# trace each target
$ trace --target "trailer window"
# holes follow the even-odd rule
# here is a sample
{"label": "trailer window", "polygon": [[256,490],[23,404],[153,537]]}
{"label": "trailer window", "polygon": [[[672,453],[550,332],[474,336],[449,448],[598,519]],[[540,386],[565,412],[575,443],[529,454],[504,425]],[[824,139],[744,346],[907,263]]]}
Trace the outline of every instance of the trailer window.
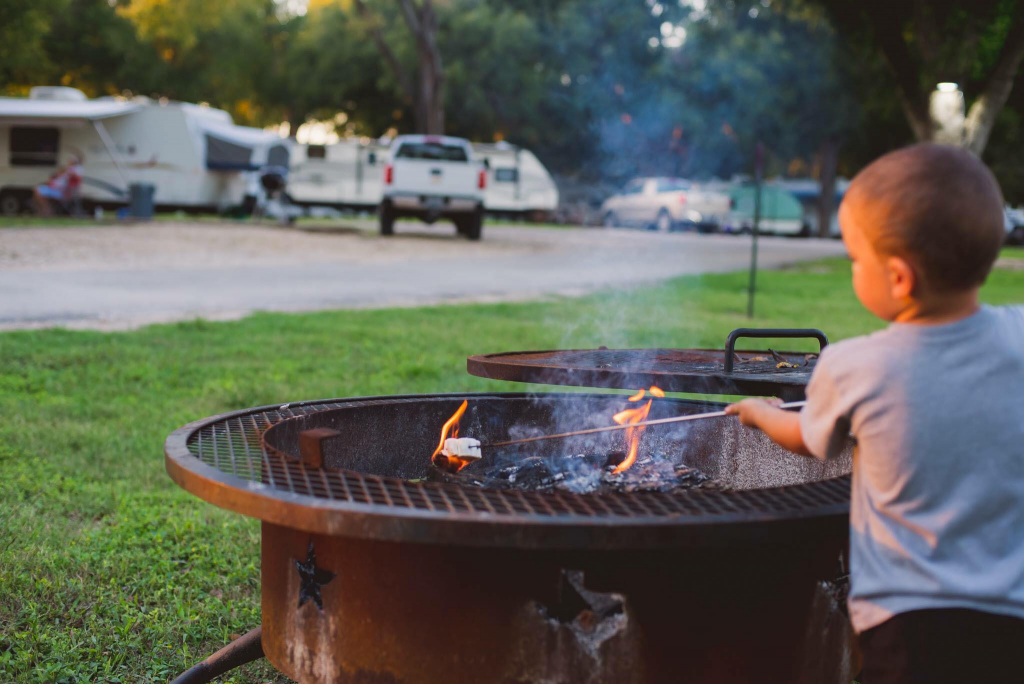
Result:
{"label": "trailer window", "polygon": [[54,127],[50,128],[28,127],[11,127],[10,132],[9,148],[10,152],[10,166],[56,166],[58,162],[59,138],[59,129]]}
{"label": "trailer window", "polygon": [[437,142],[424,142],[420,143],[404,142],[397,150],[394,158],[407,159],[416,159],[438,161],[467,162],[468,158],[465,148],[459,145],[450,145]]}
{"label": "trailer window", "polygon": [[497,182],[505,182],[516,183],[519,179],[519,173],[517,168],[499,168],[494,170],[494,180]]}
{"label": "trailer window", "polygon": [[310,144],[307,149],[307,158],[312,159],[325,159],[326,153],[325,145],[318,145]]}

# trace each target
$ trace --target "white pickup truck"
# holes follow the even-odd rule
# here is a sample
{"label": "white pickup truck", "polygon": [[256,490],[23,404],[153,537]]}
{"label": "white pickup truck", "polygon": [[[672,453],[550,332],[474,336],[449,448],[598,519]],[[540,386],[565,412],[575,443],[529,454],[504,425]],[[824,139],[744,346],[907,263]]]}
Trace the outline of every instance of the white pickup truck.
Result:
{"label": "white pickup truck", "polygon": [[482,164],[474,161],[472,147],[466,139],[437,136],[407,135],[396,138],[392,144],[390,159],[384,170],[384,190],[380,210],[380,234],[393,235],[395,219],[402,217],[416,217],[430,224],[440,219],[450,219],[455,225],[458,233],[472,240],[480,240],[482,231],[484,190],[486,186],[486,170]]}

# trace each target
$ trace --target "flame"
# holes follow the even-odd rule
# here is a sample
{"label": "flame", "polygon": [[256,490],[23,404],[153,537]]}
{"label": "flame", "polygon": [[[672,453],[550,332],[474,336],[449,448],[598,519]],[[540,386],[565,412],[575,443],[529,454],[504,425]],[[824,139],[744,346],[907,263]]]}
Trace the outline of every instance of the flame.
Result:
{"label": "flame", "polygon": [[457,438],[459,433],[459,421],[468,408],[468,401],[463,401],[459,408],[443,425],[439,443],[431,457],[432,462],[438,467],[451,472],[457,472],[469,464],[470,460],[449,456],[442,453],[447,438]]}
{"label": "flame", "polygon": [[[654,397],[662,398],[666,395],[660,388],[653,386],[648,389],[652,397],[641,407],[630,409],[626,409],[614,415],[613,420],[619,425],[634,424],[644,421],[649,415]],[[612,474],[619,474],[629,469],[636,462],[641,437],[644,427],[626,429],[626,440],[629,445],[627,456],[614,470]],[[645,396],[645,390],[640,390],[637,394],[629,398],[630,402],[641,401]]]}

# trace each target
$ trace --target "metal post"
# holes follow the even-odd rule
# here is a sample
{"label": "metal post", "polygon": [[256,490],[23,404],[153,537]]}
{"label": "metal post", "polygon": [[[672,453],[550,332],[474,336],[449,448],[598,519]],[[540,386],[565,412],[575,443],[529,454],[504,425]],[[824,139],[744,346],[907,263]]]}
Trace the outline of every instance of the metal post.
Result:
{"label": "metal post", "polygon": [[361,197],[363,181],[363,155],[365,148],[363,144],[357,141],[356,144],[356,193],[357,197]]}
{"label": "metal post", "polygon": [[759,141],[755,150],[755,182],[754,215],[752,233],[752,240],[750,274],[749,278],[747,316],[753,319],[756,284],[759,225],[761,210],[763,146]]}

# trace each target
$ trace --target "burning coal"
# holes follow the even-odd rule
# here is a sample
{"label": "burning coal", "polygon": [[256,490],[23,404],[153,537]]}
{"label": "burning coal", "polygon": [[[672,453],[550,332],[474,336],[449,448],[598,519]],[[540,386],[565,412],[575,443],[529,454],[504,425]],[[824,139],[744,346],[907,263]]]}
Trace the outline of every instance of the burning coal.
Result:
{"label": "burning coal", "polygon": [[[434,466],[446,472],[457,473],[474,461],[480,460],[482,456],[479,441],[471,438],[459,438],[459,424],[468,407],[468,401],[463,401],[457,410],[443,425],[439,442],[431,457]],[[611,417],[616,424],[625,426],[626,449],[622,458],[610,462],[611,475],[619,475],[628,470],[636,463],[642,435],[646,427],[643,423],[649,416],[654,398],[662,398],[666,395],[660,388],[653,386],[646,390],[641,390],[633,396],[629,397],[629,402],[642,402],[649,393],[651,397],[639,407],[622,410]],[[516,441],[497,443],[495,447],[516,445]],[[567,433],[566,435],[556,434],[548,436],[552,438],[570,436],[575,433]],[[545,439],[545,436],[536,436],[532,440]],[[522,443],[532,441],[527,439],[517,442]]]}

